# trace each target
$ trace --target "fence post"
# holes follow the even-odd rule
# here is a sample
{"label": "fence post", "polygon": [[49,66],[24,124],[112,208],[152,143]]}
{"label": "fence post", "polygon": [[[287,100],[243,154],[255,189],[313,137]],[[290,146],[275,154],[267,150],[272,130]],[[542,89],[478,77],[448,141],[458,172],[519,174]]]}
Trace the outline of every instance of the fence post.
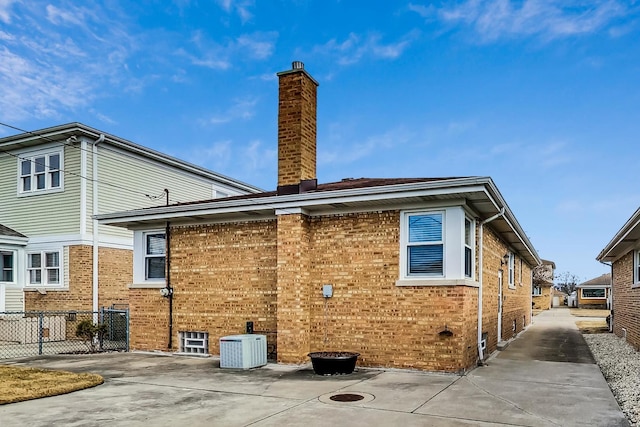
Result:
{"label": "fence post", "polygon": [[129,352],[130,350],[129,345],[130,347],[130,336],[129,338],[130,330],[130,326],[129,328],[130,320],[130,313],[129,309],[126,309],[125,313],[126,321],[126,351]]}
{"label": "fence post", "polygon": [[38,354],[41,355],[43,354],[43,340],[44,332],[43,334],[44,324],[44,313],[40,311],[38,318],[38,338],[39,336],[38,345]]}

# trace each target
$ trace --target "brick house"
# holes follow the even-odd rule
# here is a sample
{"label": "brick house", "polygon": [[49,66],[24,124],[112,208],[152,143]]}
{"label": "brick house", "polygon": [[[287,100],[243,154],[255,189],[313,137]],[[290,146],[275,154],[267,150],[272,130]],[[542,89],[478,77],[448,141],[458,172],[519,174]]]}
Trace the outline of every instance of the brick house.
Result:
{"label": "brick house", "polygon": [[549,309],[553,306],[557,306],[561,304],[554,304],[553,297],[553,283],[555,267],[555,263],[551,261],[542,259],[541,264],[534,268],[533,273],[532,300],[533,309],[540,309],[544,310]]}
{"label": "brick house", "polygon": [[636,349],[640,351],[640,207],[614,236],[597,257],[598,261],[611,264],[612,302],[611,308],[612,328],[614,333],[623,338]]}
{"label": "brick house", "polygon": [[[280,363],[304,363],[312,350],[359,351],[361,365],[458,372],[468,369],[525,328],[531,321],[532,268],[541,260],[497,188],[489,177],[381,179],[350,179],[318,185],[316,178],[316,89],[318,84],[298,61],[291,70],[279,73],[278,163],[278,190],[265,193],[100,215],[100,223],[133,229],[136,246],[134,268],[145,268],[145,235],[167,232],[167,277],[163,282],[134,282],[130,289],[131,323],[131,348],[141,350],[189,351],[189,337],[199,332],[208,337],[207,353],[219,354],[219,337],[245,332],[245,322],[252,321],[256,331],[265,331]],[[323,289],[329,284],[333,296],[324,298]]]}
{"label": "brick house", "polygon": [[172,200],[185,201],[261,192],[255,187],[79,123],[71,123],[0,138],[0,203],[1,209],[0,244],[0,312],[45,311],[95,311],[104,306],[128,304],[128,285],[132,282],[133,232],[121,228],[99,225],[93,216],[100,213],[154,206],[161,202],[148,196],[159,196],[163,202],[166,188]]}
{"label": "brick house", "polygon": [[582,308],[606,309],[610,308],[611,288],[611,273],[607,273],[597,277],[581,283],[576,286],[577,296],[577,307]]}

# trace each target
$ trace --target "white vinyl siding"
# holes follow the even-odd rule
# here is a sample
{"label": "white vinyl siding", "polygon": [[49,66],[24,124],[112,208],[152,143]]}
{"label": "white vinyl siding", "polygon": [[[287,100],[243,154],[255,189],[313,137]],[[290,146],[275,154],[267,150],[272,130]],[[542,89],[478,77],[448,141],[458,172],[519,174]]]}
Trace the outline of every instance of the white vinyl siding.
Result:
{"label": "white vinyl siding", "polygon": [[5,288],[5,311],[24,311],[24,293],[21,287],[10,286],[6,285]]}

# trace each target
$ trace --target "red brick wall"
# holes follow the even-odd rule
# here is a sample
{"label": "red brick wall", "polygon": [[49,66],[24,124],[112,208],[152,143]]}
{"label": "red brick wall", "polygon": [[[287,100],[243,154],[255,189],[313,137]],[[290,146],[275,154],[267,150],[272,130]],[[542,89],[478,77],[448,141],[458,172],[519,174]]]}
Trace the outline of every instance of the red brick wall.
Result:
{"label": "red brick wall", "polygon": [[640,287],[632,288],[633,280],[633,252],[631,251],[613,264],[613,311],[614,317],[613,328],[613,332],[620,337],[624,336],[623,328],[626,329],[626,339],[635,349],[640,350]]}

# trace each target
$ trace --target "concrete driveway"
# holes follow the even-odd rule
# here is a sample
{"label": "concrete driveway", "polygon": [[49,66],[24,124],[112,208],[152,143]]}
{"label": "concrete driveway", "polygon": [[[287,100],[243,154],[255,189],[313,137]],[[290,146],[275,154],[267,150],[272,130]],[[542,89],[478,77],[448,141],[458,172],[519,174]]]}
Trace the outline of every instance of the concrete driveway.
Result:
{"label": "concrete driveway", "polygon": [[[485,365],[463,376],[409,371],[360,369],[352,375],[337,377],[319,377],[307,366],[284,366],[272,364],[248,371],[220,369],[218,361],[212,358],[194,358],[137,353],[61,356],[51,356],[11,362],[11,364],[100,373],[107,380],[101,386],[64,395],[0,406],[0,422],[1,426],[167,426],[172,425],[207,426],[369,426],[373,425],[432,426],[476,426],[495,425],[530,426],[629,426],[590,354],[567,309],[556,309],[536,316],[534,325]],[[354,402],[336,402],[329,398],[337,394],[355,394],[364,398]]]}

